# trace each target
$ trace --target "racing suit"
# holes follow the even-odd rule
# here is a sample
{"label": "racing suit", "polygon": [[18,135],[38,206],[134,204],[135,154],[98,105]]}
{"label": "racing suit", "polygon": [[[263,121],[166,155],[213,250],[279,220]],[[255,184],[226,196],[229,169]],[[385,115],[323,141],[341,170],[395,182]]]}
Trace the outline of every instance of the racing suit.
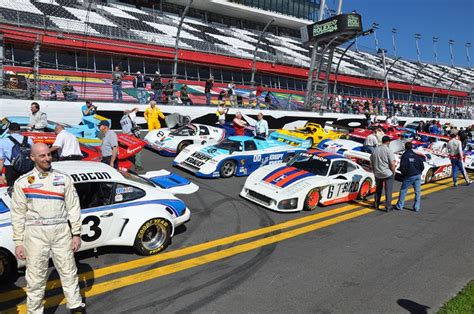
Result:
{"label": "racing suit", "polygon": [[27,305],[29,313],[42,313],[49,257],[51,255],[55,266],[60,276],[68,307],[72,309],[83,307],[78,281],[77,270],[71,245],[73,235],[81,235],[80,206],[79,199],[71,178],[66,174],[53,169],[46,172],[41,172],[35,167],[32,171],[22,176],[15,182],[12,200],[11,217],[13,232],[13,239],[16,246],[23,245],[25,250],[26,259]]}
{"label": "racing suit", "polygon": [[159,108],[155,106],[154,108],[148,107],[146,109],[144,115],[144,117],[148,124],[148,127],[149,131],[161,128],[161,124],[160,123],[159,118],[164,119],[165,119],[165,117]]}

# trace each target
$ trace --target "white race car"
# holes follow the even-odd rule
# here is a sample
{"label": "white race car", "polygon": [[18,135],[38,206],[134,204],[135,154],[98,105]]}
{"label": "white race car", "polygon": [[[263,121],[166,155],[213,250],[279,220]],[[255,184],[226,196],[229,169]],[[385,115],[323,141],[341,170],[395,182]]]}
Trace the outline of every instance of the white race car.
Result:
{"label": "white race car", "polygon": [[163,128],[151,131],[146,135],[144,139],[147,143],[147,147],[158,152],[160,155],[167,156],[175,156],[187,146],[193,144],[197,144],[201,145],[208,144],[212,145],[218,143],[224,139],[225,135],[225,129],[216,127],[199,124],[188,124],[175,129]]}
{"label": "white race car", "polygon": [[464,163],[467,170],[469,170],[474,171],[474,144],[473,142],[469,142],[466,146],[466,148],[464,152],[465,156],[465,158]]}
{"label": "white race car", "polygon": [[[105,164],[95,162],[73,161],[65,161],[52,164],[54,168],[69,174],[72,178],[80,200],[82,225],[82,243],[81,250],[85,250],[105,246],[132,246],[139,255],[152,255],[165,249],[169,244],[176,227],[183,224],[190,219],[190,211],[182,200],[178,199],[174,194],[186,194],[193,193],[198,190],[198,186],[184,178],[171,173],[165,170],[149,172],[142,176],[131,173],[122,174]],[[24,262],[16,260],[14,255],[15,247],[12,238],[12,229],[10,217],[10,204],[11,200],[7,188],[0,188],[0,281],[7,278],[18,268],[24,266]]]}
{"label": "white race car", "polygon": [[375,191],[375,180],[373,174],[351,160],[340,155],[319,150],[310,150],[306,153],[301,153],[284,165],[268,165],[257,170],[248,177],[240,194],[244,198],[270,209],[280,212],[294,212],[304,210],[314,210],[319,205],[329,205],[354,200],[358,198],[362,199]]}

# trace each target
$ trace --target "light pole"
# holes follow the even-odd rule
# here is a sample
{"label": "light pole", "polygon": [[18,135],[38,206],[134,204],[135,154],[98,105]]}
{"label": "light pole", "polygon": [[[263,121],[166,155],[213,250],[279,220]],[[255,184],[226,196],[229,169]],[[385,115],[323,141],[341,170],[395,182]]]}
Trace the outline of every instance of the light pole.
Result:
{"label": "light pole", "polygon": [[175,50],[174,63],[172,76],[173,78],[173,83],[176,83],[177,74],[178,60],[178,54],[179,42],[180,34],[183,22],[186,15],[193,1],[194,0],[189,0],[189,1],[182,14],[177,30],[175,45]]}
{"label": "light pole", "polygon": [[472,46],[473,45],[469,42],[467,42],[468,43],[465,43],[466,51],[467,63],[469,69],[471,65],[470,49]]}
{"label": "light pole", "polygon": [[433,43],[433,49],[435,62],[437,65],[438,61],[437,44],[437,43],[439,39],[439,37],[432,37]]}
{"label": "light pole", "polygon": [[379,24],[375,22],[372,25],[372,29],[374,30],[373,32],[375,44],[375,50],[378,51],[379,51],[379,44],[376,32],[377,29],[379,29]]}
{"label": "light pole", "polygon": [[254,50],[252,66],[251,81],[251,89],[253,90],[255,86],[255,82],[256,64],[257,50],[258,50],[261,40],[269,26],[273,23],[275,19],[273,17],[265,26],[260,35],[257,43]]}
{"label": "light pole", "polygon": [[397,33],[397,29],[396,28],[392,28],[391,30],[392,34],[392,42],[394,54],[395,57],[397,57],[397,49],[395,39],[395,34]]}
{"label": "light pole", "polygon": [[377,52],[379,55],[380,53],[382,54],[382,58],[385,75],[384,82],[385,87],[387,91],[387,97],[390,101],[390,96],[388,83],[388,79],[387,70],[386,64],[385,53],[388,51],[385,49],[378,49]]}
{"label": "light pole", "polygon": [[420,58],[419,40],[420,38],[421,40],[421,34],[417,33],[415,35],[416,50],[418,63],[421,63]]}
{"label": "light pole", "polygon": [[455,41],[450,39],[448,42],[450,50],[450,54],[451,62],[452,67],[454,67],[454,59],[453,46],[455,42]]}

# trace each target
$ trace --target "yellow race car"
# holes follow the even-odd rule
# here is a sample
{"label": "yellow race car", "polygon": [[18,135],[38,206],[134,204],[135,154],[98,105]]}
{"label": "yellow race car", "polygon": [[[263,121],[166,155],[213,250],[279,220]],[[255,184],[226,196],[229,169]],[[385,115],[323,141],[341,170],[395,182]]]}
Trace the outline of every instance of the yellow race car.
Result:
{"label": "yellow race car", "polygon": [[303,140],[310,141],[311,145],[310,147],[315,147],[321,140],[326,139],[331,139],[333,140],[342,138],[346,138],[346,134],[342,132],[339,132],[325,129],[319,124],[311,122],[307,122],[302,128],[295,128],[295,130],[279,129],[271,133],[270,136],[275,139],[288,143],[295,146],[299,145]]}

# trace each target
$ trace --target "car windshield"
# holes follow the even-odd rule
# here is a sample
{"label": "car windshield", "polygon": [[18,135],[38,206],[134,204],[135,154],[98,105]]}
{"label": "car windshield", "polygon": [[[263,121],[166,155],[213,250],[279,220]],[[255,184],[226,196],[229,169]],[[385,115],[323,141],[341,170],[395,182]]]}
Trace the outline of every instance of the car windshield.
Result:
{"label": "car windshield", "polygon": [[146,185],[153,187],[155,187],[157,186],[148,179],[140,176],[134,172],[129,170],[128,172],[123,173],[123,175],[125,178],[134,182]]}
{"label": "car windshield", "polygon": [[226,140],[224,140],[224,141],[216,145],[217,148],[226,150],[231,151],[242,151],[242,143],[239,141],[228,140],[230,139]]}
{"label": "car windshield", "polygon": [[288,166],[294,167],[298,169],[303,170],[322,176],[326,176],[328,173],[330,165],[330,161],[324,158],[315,155],[309,154],[302,153],[304,154],[300,154],[291,160],[288,164]]}
{"label": "car windshield", "polygon": [[47,120],[47,122],[49,125],[53,125],[54,126],[59,123],[60,124],[65,127],[69,128],[73,127],[71,125],[64,123],[60,122],[56,122],[49,120]]}
{"label": "car windshield", "polygon": [[171,132],[170,133],[171,135],[178,136],[192,136],[196,135],[197,129],[194,125],[190,124],[188,125],[182,126]]}

